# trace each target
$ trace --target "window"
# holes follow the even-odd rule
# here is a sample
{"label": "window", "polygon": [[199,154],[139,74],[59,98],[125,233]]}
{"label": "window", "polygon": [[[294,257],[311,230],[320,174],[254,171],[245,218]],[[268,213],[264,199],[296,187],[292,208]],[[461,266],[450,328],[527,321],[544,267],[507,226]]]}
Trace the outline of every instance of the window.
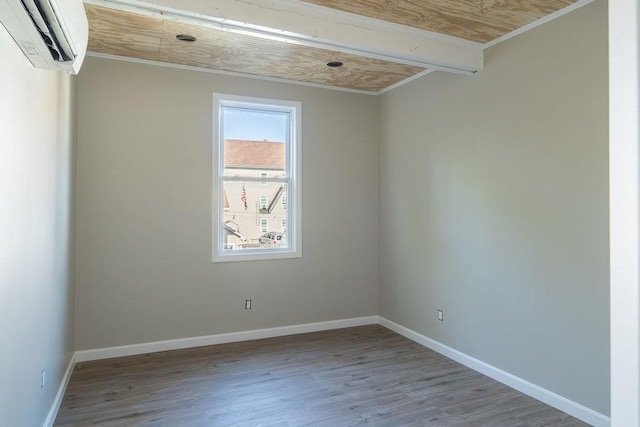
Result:
{"label": "window", "polygon": [[[213,262],[301,257],[301,185],[300,181],[301,161],[300,139],[301,121],[301,104],[297,102],[262,99],[220,94],[214,94],[213,165]],[[278,230],[279,221],[282,225],[282,231]]]}

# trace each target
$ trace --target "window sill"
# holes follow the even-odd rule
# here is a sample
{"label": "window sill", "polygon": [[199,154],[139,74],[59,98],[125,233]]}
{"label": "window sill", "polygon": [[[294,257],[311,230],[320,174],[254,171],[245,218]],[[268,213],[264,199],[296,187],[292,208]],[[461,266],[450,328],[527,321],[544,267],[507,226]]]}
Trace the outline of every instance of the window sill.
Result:
{"label": "window sill", "polygon": [[301,251],[286,249],[281,250],[273,249],[267,249],[265,250],[249,250],[239,253],[217,254],[212,257],[212,263],[225,262],[258,261],[281,259],[288,259],[301,258],[302,256]]}

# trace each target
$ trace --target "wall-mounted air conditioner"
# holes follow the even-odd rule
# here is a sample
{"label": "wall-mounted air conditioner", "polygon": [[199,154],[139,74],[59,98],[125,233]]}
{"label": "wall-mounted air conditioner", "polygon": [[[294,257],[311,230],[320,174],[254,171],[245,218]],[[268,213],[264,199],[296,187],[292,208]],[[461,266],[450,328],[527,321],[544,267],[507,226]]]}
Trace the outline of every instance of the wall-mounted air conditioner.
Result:
{"label": "wall-mounted air conditioner", "polygon": [[88,40],[88,24],[82,0],[0,0],[0,21],[30,61],[34,67],[60,70],[75,74],[79,71],[86,52]]}

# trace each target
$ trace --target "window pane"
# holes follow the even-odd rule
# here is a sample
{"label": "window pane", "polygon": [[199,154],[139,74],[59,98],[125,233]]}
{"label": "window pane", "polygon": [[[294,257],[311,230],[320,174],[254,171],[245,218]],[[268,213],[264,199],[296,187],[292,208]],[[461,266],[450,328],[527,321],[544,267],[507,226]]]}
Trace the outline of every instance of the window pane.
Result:
{"label": "window pane", "polygon": [[287,142],[287,138],[289,127],[289,113],[286,111],[277,111],[269,110],[270,107],[263,107],[257,106],[254,108],[249,107],[223,106],[223,124],[225,137],[231,139],[251,140],[258,141],[267,140],[272,141]]}
{"label": "window pane", "polygon": [[289,117],[289,112],[273,112],[233,107],[223,107],[224,171],[224,176],[261,177],[282,177],[286,172],[286,145],[288,141]]}
{"label": "window pane", "polygon": [[224,251],[240,251],[244,249],[264,248],[269,249],[288,248],[286,227],[287,221],[287,210],[283,209],[282,198],[287,196],[287,183],[268,181],[264,184],[259,181],[224,181],[223,186],[224,209],[223,213],[224,237],[222,244]]}

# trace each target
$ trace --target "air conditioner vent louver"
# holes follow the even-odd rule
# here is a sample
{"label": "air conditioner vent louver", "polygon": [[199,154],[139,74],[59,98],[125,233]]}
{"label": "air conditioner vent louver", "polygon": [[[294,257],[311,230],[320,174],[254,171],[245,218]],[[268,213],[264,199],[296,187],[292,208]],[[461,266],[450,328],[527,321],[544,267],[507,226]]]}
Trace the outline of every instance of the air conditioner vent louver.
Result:
{"label": "air conditioner vent louver", "polygon": [[[56,20],[51,17],[53,13],[49,4],[47,3],[36,2],[32,0],[23,0],[21,1],[35,26],[49,50],[54,60],[63,62],[72,60],[73,56],[68,47],[66,39],[60,37],[62,31]],[[65,44],[68,49],[65,51]]]}
{"label": "air conditioner vent louver", "polygon": [[88,25],[83,5],[81,0],[0,0],[0,20],[22,50],[25,55],[35,67],[58,69],[76,74],[79,70],[86,51],[88,39]]}

